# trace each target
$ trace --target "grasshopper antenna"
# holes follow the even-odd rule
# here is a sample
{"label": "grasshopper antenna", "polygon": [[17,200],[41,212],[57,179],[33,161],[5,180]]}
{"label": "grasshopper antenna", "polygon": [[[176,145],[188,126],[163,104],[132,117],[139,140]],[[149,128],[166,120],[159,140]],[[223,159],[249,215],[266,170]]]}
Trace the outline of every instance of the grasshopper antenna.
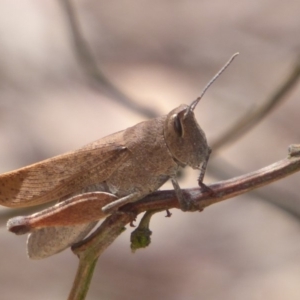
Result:
{"label": "grasshopper antenna", "polygon": [[227,68],[232,62],[235,58],[235,57],[239,55],[239,53],[238,52],[231,56],[231,57],[226,63],[218,72],[208,83],[203,90],[201,94],[197,99],[193,101],[186,112],[184,117],[185,117],[192,111],[193,111],[206,92],[208,89],[215,81]]}

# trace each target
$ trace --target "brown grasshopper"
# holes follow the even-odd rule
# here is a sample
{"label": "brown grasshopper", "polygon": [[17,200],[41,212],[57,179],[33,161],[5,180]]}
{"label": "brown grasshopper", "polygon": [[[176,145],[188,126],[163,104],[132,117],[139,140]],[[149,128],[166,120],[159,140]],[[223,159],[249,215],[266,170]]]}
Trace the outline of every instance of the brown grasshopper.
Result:
{"label": "brown grasshopper", "polygon": [[166,115],[145,121],[136,125],[93,142],[78,150],[57,156],[5,174],[0,175],[0,204],[9,207],[25,207],[37,205],[55,200],[59,201],[56,205],[27,217],[16,217],[9,220],[7,225],[9,230],[17,234],[30,233],[27,244],[29,257],[35,259],[43,258],[59,252],[83,239],[96,224],[98,220],[115,211],[125,204],[142,198],[161,187],[167,180],[171,179],[173,185],[182,210],[187,210],[190,204],[188,200],[184,198],[176,178],[176,174],[179,168],[187,166],[200,170],[198,182],[202,188],[207,187],[202,183],[211,150],[208,146],[205,134],[198,124],[193,111],[208,88],[214,81],[228,66],[237,54],[235,54],[207,85],[200,96],[189,105],[181,105]]}

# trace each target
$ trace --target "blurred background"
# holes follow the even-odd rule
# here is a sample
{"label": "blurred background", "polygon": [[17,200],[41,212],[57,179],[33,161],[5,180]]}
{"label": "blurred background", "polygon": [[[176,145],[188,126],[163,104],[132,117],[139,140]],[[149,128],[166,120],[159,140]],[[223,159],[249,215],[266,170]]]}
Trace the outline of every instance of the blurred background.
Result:
{"label": "blurred background", "polygon": [[[300,48],[300,2],[296,0],[281,1],[277,0],[181,1],[143,1],[139,0],[103,1],[0,0],[0,173],[6,172],[70,150],[74,150],[92,141],[133,125],[152,116],[165,114],[182,103],[188,104],[198,96],[205,85],[234,52],[240,52],[240,56],[209,90],[196,109],[197,118],[212,146],[235,122],[250,115],[266,103],[287,80],[298,63]],[[300,223],[299,186],[300,174],[296,174],[250,194],[232,199],[205,209],[202,213],[184,213],[175,209],[171,218],[165,218],[165,213],[155,215],[150,226],[153,233],[150,247],[132,254],[130,250],[130,226],[99,260],[87,299],[198,299],[213,300],[300,299]],[[286,157],[288,145],[299,142],[300,84],[294,84],[280,100],[280,104],[250,130],[222,147],[213,147],[214,155],[209,164],[205,182],[209,183],[250,172]],[[8,218],[25,212],[1,208],[0,286],[1,299],[67,299],[77,267],[77,259],[70,250],[41,261],[30,261],[26,255],[26,237],[13,235],[7,231],[5,225]],[[196,187],[197,173],[187,169],[180,183],[183,188]],[[172,188],[169,183],[163,188]]]}

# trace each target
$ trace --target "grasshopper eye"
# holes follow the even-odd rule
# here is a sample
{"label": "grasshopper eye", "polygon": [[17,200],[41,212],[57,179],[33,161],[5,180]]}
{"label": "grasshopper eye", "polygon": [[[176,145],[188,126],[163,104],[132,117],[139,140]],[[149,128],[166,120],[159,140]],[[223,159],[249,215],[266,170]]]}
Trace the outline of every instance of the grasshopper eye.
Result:
{"label": "grasshopper eye", "polygon": [[179,114],[175,115],[174,120],[174,127],[175,131],[178,135],[178,136],[182,137],[183,135],[183,130],[180,118],[178,115]]}

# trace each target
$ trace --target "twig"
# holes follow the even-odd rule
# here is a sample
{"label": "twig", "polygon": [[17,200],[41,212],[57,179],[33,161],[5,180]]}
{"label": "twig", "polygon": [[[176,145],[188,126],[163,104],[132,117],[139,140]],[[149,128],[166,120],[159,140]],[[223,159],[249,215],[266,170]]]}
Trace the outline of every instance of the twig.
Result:
{"label": "twig", "polygon": [[[152,232],[149,227],[151,219],[154,215],[162,211],[163,210],[150,210],[145,213],[140,221],[140,222],[137,228],[132,232],[131,233],[130,242],[131,240],[131,246],[130,246],[133,253],[138,249],[145,248],[149,246],[151,242],[151,238]],[[166,212],[168,212],[167,217],[170,217],[171,215],[169,211]]]}
{"label": "twig", "polygon": [[[252,196],[263,201],[269,202],[270,204],[274,205],[288,213],[293,217],[296,217],[299,221],[300,217],[300,207],[298,204],[299,195],[296,194],[291,190],[287,188],[283,188],[278,185],[272,187],[272,189],[258,189],[251,192]],[[230,178],[242,173],[242,172],[239,168],[235,167],[225,159],[220,156],[209,164],[209,173],[212,177],[220,180],[226,178]]]}
{"label": "twig", "polygon": [[95,58],[88,44],[85,40],[81,30],[77,16],[74,8],[70,0],[62,0],[60,2],[67,18],[69,22],[70,27],[70,31],[76,54],[79,61],[89,80],[92,87],[101,92],[105,92],[115,100],[130,109],[136,112],[149,118],[156,117],[158,114],[154,110],[141,105],[131,99],[127,96],[114,85],[111,82],[102,72],[98,66]]}
{"label": "twig", "polygon": [[132,215],[123,213],[121,214],[114,214],[108,217],[94,233],[85,240],[72,247],[73,252],[79,257],[79,264],[76,275],[68,300],[80,300],[84,299],[88,291],[96,263],[99,257],[104,251],[124,230],[124,226],[132,220]]}
{"label": "twig", "polygon": [[[180,207],[174,191],[158,191],[147,196],[143,199],[131,204],[128,204],[122,208],[122,212],[118,212],[108,217],[101,225],[94,234],[79,244],[72,247],[72,249],[78,256],[80,261],[79,266],[69,299],[72,300],[84,299],[92,277],[92,273],[98,258],[103,252],[121,233],[125,225],[129,223],[132,219],[132,214],[136,215],[142,212],[152,210],[162,210]],[[189,211],[197,211],[211,205],[239,195],[260,187],[300,171],[300,145],[294,145],[289,147],[289,156],[284,159],[257,171],[227,180],[219,182],[209,185],[209,188],[215,193],[206,192],[202,193],[200,188],[189,189],[183,190],[184,195],[191,203]]]}
{"label": "twig", "polygon": [[235,140],[241,136],[246,132],[256,125],[268,114],[282,101],[297,83],[300,77],[300,60],[298,60],[294,68],[283,84],[279,87],[269,99],[260,106],[254,110],[248,112],[242,117],[225,132],[215,141],[210,145],[213,150],[213,155],[217,153],[222,147]]}

